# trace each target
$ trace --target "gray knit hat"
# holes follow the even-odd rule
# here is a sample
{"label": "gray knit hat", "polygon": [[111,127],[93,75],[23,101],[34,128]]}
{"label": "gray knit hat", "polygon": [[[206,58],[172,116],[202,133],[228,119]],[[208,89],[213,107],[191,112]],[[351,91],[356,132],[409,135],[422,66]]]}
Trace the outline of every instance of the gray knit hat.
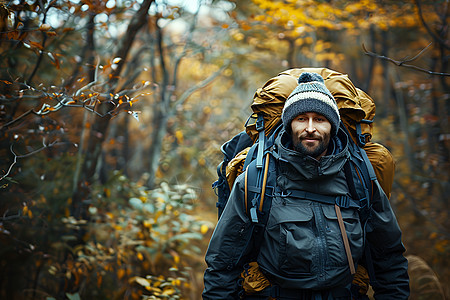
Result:
{"label": "gray knit hat", "polygon": [[283,109],[282,116],[283,125],[286,131],[290,133],[292,120],[301,113],[314,112],[321,114],[331,123],[331,135],[332,137],[336,135],[339,127],[340,119],[339,111],[335,99],[326,87],[323,79],[319,74],[307,72],[303,72],[299,77],[298,82],[299,84],[289,96],[286,101]]}

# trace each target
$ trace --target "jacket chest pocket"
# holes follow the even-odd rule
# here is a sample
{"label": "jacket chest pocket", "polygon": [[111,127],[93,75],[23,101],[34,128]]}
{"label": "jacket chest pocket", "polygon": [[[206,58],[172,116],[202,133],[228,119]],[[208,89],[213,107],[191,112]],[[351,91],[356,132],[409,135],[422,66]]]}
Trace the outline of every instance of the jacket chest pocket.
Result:
{"label": "jacket chest pocket", "polygon": [[[348,261],[346,257],[342,233],[339,226],[338,219],[334,206],[322,206],[321,209],[325,218],[326,227],[325,236],[329,254],[331,266],[348,266]],[[341,213],[351,251],[353,259],[356,263],[362,256],[364,243],[363,232],[358,212],[356,209],[347,208],[349,209],[341,208]]]}
{"label": "jacket chest pocket", "polygon": [[[277,268],[285,276],[305,277],[323,274],[327,270],[349,267],[342,238],[335,210],[333,205],[324,205],[310,201],[303,201],[299,204],[277,204],[272,207],[267,226],[267,241],[268,250],[276,253],[273,258],[278,264]],[[350,209],[342,209],[341,212],[355,262],[361,257],[363,244],[362,231],[357,211]]]}
{"label": "jacket chest pocket", "polygon": [[310,205],[280,205],[272,206],[267,226],[267,235],[266,242],[269,249],[274,255],[274,262],[277,262],[277,269],[286,276],[306,277],[311,275],[311,269],[313,264],[314,254],[317,250],[317,244],[313,230],[314,213]]}

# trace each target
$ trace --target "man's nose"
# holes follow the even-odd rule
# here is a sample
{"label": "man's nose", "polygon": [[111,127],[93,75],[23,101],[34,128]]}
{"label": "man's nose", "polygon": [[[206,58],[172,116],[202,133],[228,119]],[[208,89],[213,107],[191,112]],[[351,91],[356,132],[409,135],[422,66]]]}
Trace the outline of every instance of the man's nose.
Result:
{"label": "man's nose", "polygon": [[306,130],[308,133],[312,133],[312,132],[316,131],[314,122],[312,118],[311,117],[308,121],[307,128],[306,126]]}

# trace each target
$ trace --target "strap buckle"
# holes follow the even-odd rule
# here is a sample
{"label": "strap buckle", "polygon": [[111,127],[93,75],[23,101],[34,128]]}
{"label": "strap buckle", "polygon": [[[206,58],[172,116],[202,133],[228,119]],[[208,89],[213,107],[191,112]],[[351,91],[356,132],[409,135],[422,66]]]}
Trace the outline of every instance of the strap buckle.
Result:
{"label": "strap buckle", "polygon": [[256,123],[256,130],[259,132],[264,129],[264,119],[262,114],[258,114],[258,117]]}
{"label": "strap buckle", "polygon": [[284,198],[289,196],[293,193],[290,191],[289,191],[286,193],[283,189],[279,195],[280,197]]}
{"label": "strap buckle", "polygon": [[336,198],[335,202],[337,206],[344,208],[349,208],[350,206],[350,199],[349,197],[344,195],[345,196],[340,196],[336,197]]}

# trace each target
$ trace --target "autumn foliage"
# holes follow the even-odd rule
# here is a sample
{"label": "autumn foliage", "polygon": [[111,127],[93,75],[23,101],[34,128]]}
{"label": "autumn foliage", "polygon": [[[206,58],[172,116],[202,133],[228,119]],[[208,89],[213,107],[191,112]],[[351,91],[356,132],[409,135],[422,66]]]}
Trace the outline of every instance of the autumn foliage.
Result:
{"label": "autumn foliage", "polygon": [[210,184],[216,179],[216,167],[222,158],[219,146],[241,130],[248,116],[253,93],[269,78],[286,69],[294,67],[327,67],[347,74],[356,85],[372,96],[377,106],[374,140],[387,146],[396,159],[396,173],[391,202],[398,217],[411,267],[413,299],[444,299],[450,292],[444,283],[450,280],[448,252],[450,248],[448,211],[450,134],[449,129],[449,1],[412,0],[408,1],[315,1],[311,0],[285,1],[248,0],[244,1],[124,1],[102,0],[62,1],[14,0],[0,2],[0,290],[1,299],[199,299],[202,289],[203,257],[216,220],[215,196]]}

